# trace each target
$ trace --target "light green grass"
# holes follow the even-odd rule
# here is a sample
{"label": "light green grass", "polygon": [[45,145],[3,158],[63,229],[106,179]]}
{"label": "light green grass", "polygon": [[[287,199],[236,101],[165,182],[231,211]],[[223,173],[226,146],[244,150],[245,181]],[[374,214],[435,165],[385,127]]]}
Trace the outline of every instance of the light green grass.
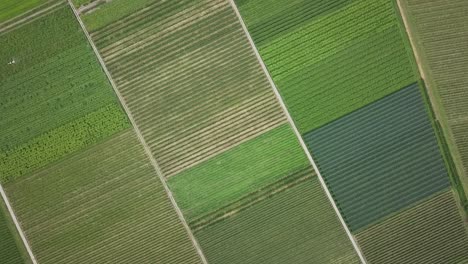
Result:
{"label": "light green grass", "polygon": [[48,1],[46,0],[2,0],[0,3],[0,23],[4,22],[32,9]]}
{"label": "light green grass", "polygon": [[6,191],[14,208],[39,263],[45,264],[120,263],[162,263],[175,264],[184,263],[191,264],[200,263],[199,258],[186,232],[172,206],[158,177],[148,159],[133,130],[128,130],[106,141],[92,147],[38,172],[18,179],[5,185]]}
{"label": "light green grass", "polygon": [[216,264],[255,264],[262,263],[277,264],[292,263],[296,264],[319,263],[356,264],[360,262],[348,238],[342,228],[329,201],[323,193],[318,178],[314,177],[302,183],[267,199],[218,223],[214,224],[195,233],[203,249],[209,263]]}
{"label": "light green grass", "polygon": [[100,5],[97,9],[92,12],[85,14],[81,15],[82,19],[86,26],[89,31],[94,31],[125,17],[157,1],[153,0],[134,0],[130,1],[126,0],[112,0],[111,2]]}
{"label": "light green grass", "polygon": [[213,211],[281,178],[289,173],[308,166],[308,161],[295,135],[289,125],[283,125],[227,151],[217,156],[170,178],[168,182],[179,205],[188,219]]}
{"label": "light green grass", "polygon": [[12,221],[7,211],[6,205],[4,204],[2,199],[0,197],[0,263],[5,264],[17,264],[32,263],[28,258],[26,250],[23,245]]}

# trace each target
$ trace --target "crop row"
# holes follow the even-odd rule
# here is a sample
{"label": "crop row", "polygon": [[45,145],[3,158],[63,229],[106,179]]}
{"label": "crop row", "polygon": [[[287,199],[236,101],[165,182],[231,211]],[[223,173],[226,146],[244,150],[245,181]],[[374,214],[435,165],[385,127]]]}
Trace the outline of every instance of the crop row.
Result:
{"label": "crop row", "polygon": [[412,29],[413,36],[417,41],[417,46],[422,62],[429,72],[427,79],[429,86],[433,93],[438,96],[436,103],[438,103],[441,114],[443,127],[448,130],[444,132],[451,137],[449,142],[454,142],[454,155],[462,179],[465,183],[465,188],[468,187],[468,141],[466,136],[468,129],[468,93],[466,87],[468,87],[468,67],[468,51],[465,46],[468,41],[468,26],[466,18],[466,13],[468,9],[468,2],[463,0],[446,1],[436,0],[426,2],[410,0],[404,0],[402,3]]}
{"label": "crop row", "polygon": [[7,184],[6,188],[19,219],[39,262],[44,263],[127,263],[131,262],[144,263],[162,262],[167,263],[200,263],[198,257],[153,168],[133,131],[128,130],[85,151],[69,157],[41,171]]}
{"label": "crop row", "polygon": [[412,208],[407,209],[392,217],[364,231],[357,234],[357,238],[369,264],[404,263],[459,263],[463,260],[468,260],[468,252],[465,247],[468,243],[468,237],[452,193],[449,191],[435,195],[430,199]]}
{"label": "crop row", "polygon": [[253,138],[287,121],[241,29],[236,16],[227,1],[212,1],[205,3],[187,3],[183,1],[175,4],[154,3],[162,9],[144,9],[115,24],[115,29],[110,26],[92,35],[97,44],[108,68],[127,103],[143,135],[165,176],[169,177],[210,158],[249,139]]}
{"label": "crop row", "polygon": [[262,263],[295,263],[299,264],[306,263],[360,263],[332,208],[323,191],[317,178],[314,177],[303,182],[258,203],[222,221],[206,227],[195,233],[210,263],[218,264],[225,263],[239,264]]}
{"label": "crop row", "polygon": [[358,230],[409,205],[427,197],[438,191],[449,187],[449,182],[433,129],[420,94],[418,85],[414,84],[339,119],[304,136],[306,142],[317,162],[320,170],[335,198],[348,224],[352,230]]}
{"label": "crop row", "polygon": [[[310,1],[300,10],[293,8],[305,21],[297,21],[285,16],[271,17],[265,14],[269,8],[261,9],[270,1],[241,1],[239,8],[253,37],[262,39],[269,38],[267,42],[256,43],[260,53],[301,133],[305,133],[324,125],[416,81],[411,62],[401,34],[392,1],[378,1],[355,1],[351,2],[335,1],[318,3],[314,1]],[[283,30],[269,30],[267,25],[273,22],[277,24],[286,23]],[[261,32],[262,28],[275,36],[264,36]],[[278,7],[291,5],[285,2],[277,2]],[[296,26],[288,23],[295,23],[301,26]],[[259,17],[265,17],[262,21]]]}
{"label": "crop row", "polygon": [[96,111],[86,115],[64,125],[49,131],[42,135],[38,136],[27,142],[9,151],[0,153],[0,181],[5,182],[26,174],[64,157],[67,155],[94,144],[112,135],[129,127],[128,121],[120,106],[114,103]]}

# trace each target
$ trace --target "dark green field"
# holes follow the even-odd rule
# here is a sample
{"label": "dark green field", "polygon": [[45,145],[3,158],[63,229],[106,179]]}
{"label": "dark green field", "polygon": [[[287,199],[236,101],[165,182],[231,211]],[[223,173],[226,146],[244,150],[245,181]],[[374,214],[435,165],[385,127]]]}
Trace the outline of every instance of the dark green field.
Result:
{"label": "dark green field", "polygon": [[26,251],[12,221],[5,205],[1,199],[0,201],[0,263],[5,264],[18,264],[31,263],[28,256]]}
{"label": "dark green field", "polygon": [[318,166],[337,202],[348,224],[352,230],[358,230],[382,218],[392,214],[437,192],[450,186],[449,179],[439,149],[436,138],[417,84],[414,84],[314,131],[305,135],[304,139],[312,152]]}

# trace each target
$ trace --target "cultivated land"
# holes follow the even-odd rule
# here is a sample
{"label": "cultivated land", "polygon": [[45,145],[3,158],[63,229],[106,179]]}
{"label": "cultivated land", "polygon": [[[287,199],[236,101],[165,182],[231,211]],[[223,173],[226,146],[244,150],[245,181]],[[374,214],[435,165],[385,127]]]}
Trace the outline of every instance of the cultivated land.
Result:
{"label": "cultivated land", "polygon": [[[101,55],[118,89],[123,96],[145,140],[148,144],[190,226],[194,232],[199,232],[221,223],[229,228],[235,228],[236,224],[228,221],[251,214],[259,203],[276,203],[271,197],[303,182],[318,181],[311,178],[310,165],[282,111],[229,1],[188,1],[155,1],[149,6],[95,30],[95,24],[85,19],[100,10],[82,16]],[[321,251],[304,251],[302,239],[292,232],[297,229],[314,229],[308,225],[308,221],[296,221],[295,225],[284,228],[284,239],[276,241],[277,246],[285,242],[284,253],[290,256],[297,250],[301,250],[300,259],[307,260],[314,257],[325,259],[342,258],[346,260],[357,258],[352,246],[326,198],[322,206],[329,206],[329,215],[334,221],[325,232],[331,237],[329,243],[322,243]],[[245,234],[229,247],[219,249],[209,246],[201,247],[209,262],[219,262],[222,256],[228,256],[227,250],[241,253],[244,244],[257,239]],[[276,218],[275,223],[288,224],[291,214],[278,219],[273,212],[264,211],[264,217]],[[250,260],[270,258],[271,252],[259,249]],[[335,243],[346,244],[340,252],[333,255]],[[283,204],[291,203],[299,208],[302,200],[283,200]],[[328,222],[313,210],[307,214],[313,214],[317,221]],[[209,237],[203,236],[204,242],[211,243]],[[230,235],[219,230],[218,235]],[[307,243],[321,243],[314,240]],[[104,5],[111,6],[114,1]]]}
{"label": "cultivated land", "polygon": [[394,213],[405,207],[424,199],[443,189],[449,188],[450,184],[436,138],[418,86],[414,84],[305,135],[304,140],[311,150],[320,170],[336,200],[348,224],[353,231],[363,228],[384,217]]}
{"label": "cultivated land", "polygon": [[5,116],[0,122],[1,126],[7,128],[0,131],[0,178],[26,236],[39,263],[126,263],[130,262],[147,263],[202,263],[155,170],[130,125],[109,83],[70,8],[64,5],[61,9],[44,12],[36,11],[40,15],[30,22],[18,25],[1,35],[0,42],[5,49],[0,50],[0,60],[5,62],[0,65],[0,107]]}
{"label": "cultivated land", "polygon": [[468,261],[468,237],[466,231],[460,218],[459,211],[453,196],[452,192],[448,191],[436,195],[430,199],[412,208],[407,209],[392,217],[364,231],[357,234],[357,238],[366,257],[369,264],[404,263],[424,264],[431,263],[467,263],[462,261]]}
{"label": "cultivated land", "polygon": [[142,263],[201,263],[189,239],[162,186],[133,131],[127,130],[100,144],[65,159],[39,172],[19,178],[15,182],[4,185],[37,258],[40,263],[127,263],[131,262]]}
{"label": "cultivated land", "polygon": [[0,6],[0,23],[7,21],[15,17],[43,4],[47,2],[47,0],[2,0],[2,2]]}
{"label": "cultivated land", "polygon": [[432,101],[435,105],[436,113],[441,122],[458,170],[468,195],[468,141],[466,136],[468,132],[468,53],[466,46],[468,39],[468,21],[466,17],[468,10],[468,2],[463,0],[455,0],[451,1],[435,0],[425,1],[406,0],[400,1],[405,12],[423,69],[426,73],[426,80]]}
{"label": "cultivated land", "polygon": [[92,36],[119,90],[122,94],[143,135],[165,176],[169,177],[210,158],[249,139],[253,138],[286,122],[285,118],[270,86],[262,71],[231,7],[227,1],[180,1],[176,3],[165,1],[155,1],[150,8],[143,9],[128,16],[93,33]]}
{"label": "cultivated land", "polygon": [[267,0],[257,1],[237,1],[241,13],[265,63],[300,131],[304,133],[317,128],[389,94],[417,80],[398,24],[398,20],[392,2],[384,0],[370,1],[309,1],[305,4],[297,1],[275,1],[274,4]]}
{"label": "cultivated land", "polygon": [[11,220],[6,208],[1,199],[0,201],[0,259],[2,264],[16,264],[31,263],[25,250],[21,240],[18,235],[14,225]]}
{"label": "cultivated land", "polygon": [[271,263],[360,263],[354,250],[323,191],[317,178],[313,174],[313,178],[309,178],[250,207],[234,216],[195,232],[201,245],[205,249],[206,255],[210,262],[215,264],[234,263],[244,264]]}
{"label": "cultivated land", "polygon": [[191,220],[204,214],[209,213],[237,200],[242,197],[278,180],[292,172],[308,167],[309,163],[299,144],[290,126],[286,124],[229,150],[213,158],[170,178],[167,182],[173,191],[179,205],[189,220]]}
{"label": "cultivated land", "polygon": [[0,36],[0,60],[6,62],[0,65],[0,107],[3,117],[0,121],[1,130],[0,135],[0,179],[4,182],[28,173],[44,166],[49,163],[60,159],[68,154],[86,147],[129,127],[127,119],[116,99],[109,84],[71,11],[68,7],[63,7],[32,22]]}

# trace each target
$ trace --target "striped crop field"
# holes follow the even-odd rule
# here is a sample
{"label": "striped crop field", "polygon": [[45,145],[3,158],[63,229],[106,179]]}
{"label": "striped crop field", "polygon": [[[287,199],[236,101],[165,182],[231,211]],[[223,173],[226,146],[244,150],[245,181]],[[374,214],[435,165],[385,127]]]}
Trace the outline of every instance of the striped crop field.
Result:
{"label": "striped crop field", "polygon": [[285,124],[254,139],[248,141],[198,165],[169,178],[168,183],[175,195],[176,200],[188,219],[191,220],[212,212],[245,196],[264,186],[268,185],[291,173],[309,166],[309,162],[300,146],[296,137],[289,125]]}
{"label": "striped crop field", "polygon": [[195,232],[201,245],[205,249],[206,255],[210,262],[214,264],[248,264],[269,263],[273,264],[288,263],[302,264],[309,263],[344,263],[349,264],[360,263],[349,241],[336,217],[330,204],[323,192],[317,178],[309,170],[307,178],[282,191],[277,193],[266,199],[233,216]]}
{"label": "striped crop field", "polygon": [[357,238],[369,264],[378,264],[409,263],[416,264],[439,263],[452,263],[456,264],[467,263],[468,259],[468,240],[467,231],[461,220],[458,208],[451,191],[438,194],[426,201],[412,208],[403,211],[396,215],[357,234]]}
{"label": "striped crop field", "polygon": [[175,263],[201,263],[177,215],[172,207],[162,186],[133,131],[128,129],[111,138],[84,151],[68,157],[36,173],[25,176],[5,185],[13,206],[39,263]]}
{"label": "striped crop field", "polygon": [[461,177],[465,184],[465,190],[468,191],[468,99],[468,50],[466,46],[468,42],[468,22],[466,18],[468,13],[468,2],[464,0],[454,0],[450,1],[436,0],[421,1],[411,0],[402,0],[402,5],[410,26],[411,34],[415,41],[417,50],[419,54],[423,69],[427,72],[426,80],[430,93],[434,96],[433,101],[436,105],[435,109],[447,135]]}
{"label": "striped crop field", "polygon": [[[209,263],[233,263],[257,263],[258,259],[271,259],[272,253],[266,250],[268,246],[282,247],[284,257],[296,255],[294,259],[303,262],[313,259],[334,260],[356,260],[357,256],[331,205],[320,188],[305,191],[321,197],[316,204],[309,196],[289,201],[289,197],[298,195],[303,191],[287,191],[297,185],[318,181],[311,171],[310,164],[282,110],[229,0],[181,0],[176,1],[154,1],[144,8],[99,28],[86,19],[86,12],[81,15],[103,60],[145,140],[187,221],[198,240],[203,240],[202,249]],[[217,241],[216,237],[230,237],[239,217],[247,226],[251,215],[260,210],[263,216],[272,219],[268,230],[276,231],[272,225],[281,224],[277,232],[283,232],[282,240],[258,245],[243,258],[230,254],[241,254],[249,243],[266,239],[265,234],[260,237],[244,232],[237,237],[226,238],[226,244],[212,245]],[[290,206],[297,211],[307,207],[313,208],[296,218],[288,213],[278,217],[276,211],[256,208],[273,206],[281,199],[276,210]],[[297,236],[296,230],[309,230],[307,239]],[[305,250],[305,243],[321,248],[314,251]],[[262,217],[250,222],[260,229]],[[317,222],[317,226],[310,226],[308,221]],[[321,225],[323,234],[317,231]],[[335,245],[343,245],[338,251]],[[212,237],[207,232],[217,234]]]}
{"label": "striped crop field", "polygon": [[409,54],[410,50],[406,46],[393,3],[387,0],[325,1],[318,0],[308,1],[237,0],[237,5],[250,33],[300,132],[305,133],[324,125],[414,82],[417,80]]}
{"label": "striped crop field", "polygon": [[2,264],[18,264],[31,263],[25,249],[12,221],[11,222],[10,216],[2,200],[0,200],[0,259]]}
{"label": "striped crop field", "polygon": [[272,129],[285,123],[286,119],[243,31],[235,14],[227,0],[207,1],[194,1],[182,0],[177,2],[167,1],[154,1],[150,7],[142,9],[118,21],[91,33],[94,40],[119,90],[123,96],[138,126],[165,176],[169,177]]}
{"label": "striped crop field", "polygon": [[418,85],[414,84],[386,97],[305,135],[304,139],[312,152],[320,170],[336,200],[348,224],[353,231],[359,230],[380,219],[449,187],[450,183],[433,129],[426,110]]}
{"label": "striped crop field", "polygon": [[65,6],[0,36],[0,61],[9,62],[0,64],[0,111],[2,115],[0,123],[0,179],[4,182],[26,174],[62,158],[68,154],[77,151],[129,127],[129,123],[95,57],[70,9]]}
{"label": "striped crop field", "polygon": [[[0,60],[4,62],[0,64],[0,109],[2,116],[0,123],[0,179],[23,231],[38,262],[46,264],[71,263],[202,263],[201,259],[172,204],[161,181],[130,124],[109,82],[70,7],[63,4],[49,10],[47,6],[37,12],[38,17],[27,23],[22,23],[0,34]],[[11,243],[2,236],[0,243]]]}
{"label": "striped crop field", "polygon": [[47,0],[3,0],[0,6],[0,23],[10,20],[18,16],[27,12],[29,12],[38,7],[42,4],[46,4]]}

